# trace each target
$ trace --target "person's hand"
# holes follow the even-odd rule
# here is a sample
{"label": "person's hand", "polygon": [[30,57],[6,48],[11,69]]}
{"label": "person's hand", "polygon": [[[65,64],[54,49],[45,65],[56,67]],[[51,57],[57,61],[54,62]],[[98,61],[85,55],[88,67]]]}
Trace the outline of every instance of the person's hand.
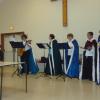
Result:
{"label": "person's hand", "polygon": [[31,44],[31,41],[33,40],[29,40],[25,43],[30,44]]}
{"label": "person's hand", "polygon": [[90,47],[86,48],[90,51],[92,48],[93,47]]}
{"label": "person's hand", "polygon": [[80,46],[81,49],[84,49],[84,47]]}

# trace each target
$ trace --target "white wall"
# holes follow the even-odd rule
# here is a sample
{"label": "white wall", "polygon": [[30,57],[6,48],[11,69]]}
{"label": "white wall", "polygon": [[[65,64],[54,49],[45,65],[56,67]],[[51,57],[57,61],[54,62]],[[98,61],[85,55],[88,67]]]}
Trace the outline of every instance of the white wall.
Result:
{"label": "white wall", "polygon": [[[34,44],[37,42],[48,42],[48,36],[51,32],[52,33],[56,34],[56,37],[60,42],[65,41],[66,37],[66,33],[71,32],[73,32],[78,40],[80,44],[80,45],[84,45],[84,43],[86,39],[86,34],[88,31],[92,31],[96,33],[97,34],[100,29],[100,0],[68,0],[68,27],[63,27],[62,24],[62,0],[59,0],[55,2],[51,2],[50,0],[5,0],[0,3],[0,32],[9,32],[9,27],[10,25],[14,25],[15,27],[15,31],[24,31],[28,34],[29,38],[33,40]],[[41,52],[36,46],[37,45],[32,45],[34,46],[34,50],[36,54],[36,56],[38,56],[42,53]]]}

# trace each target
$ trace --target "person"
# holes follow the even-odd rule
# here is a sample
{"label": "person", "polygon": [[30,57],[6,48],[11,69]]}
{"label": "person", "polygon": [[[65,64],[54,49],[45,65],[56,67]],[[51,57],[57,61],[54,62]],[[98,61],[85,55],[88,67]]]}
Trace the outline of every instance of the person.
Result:
{"label": "person", "polygon": [[65,56],[64,59],[65,57],[64,62],[65,69],[64,67],[65,71],[65,75],[66,75],[71,78],[78,78],[79,76],[79,46],[77,40],[76,42],[76,38],[75,40],[74,37],[72,33],[69,33],[67,36],[68,41],[65,47]]}
{"label": "person", "polygon": [[4,53],[2,49],[1,51],[1,44],[0,47],[0,61],[4,61]]}
{"label": "person", "polygon": [[94,33],[93,35],[93,32],[88,32],[87,35],[88,40],[86,41],[85,46],[83,49],[84,49],[83,56],[82,65],[80,75],[80,79],[87,79],[91,81],[96,81],[96,73],[97,59],[97,43],[95,39],[93,37]]}
{"label": "person", "polygon": [[98,41],[98,50],[97,48],[98,53],[97,60],[97,84],[100,85],[100,36],[99,34]]}
{"label": "person", "polygon": [[50,46],[49,49],[48,57],[45,70],[45,73],[53,76],[54,75],[58,75],[62,73],[62,69],[61,58],[60,52],[58,46],[57,40],[55,39],[55,35],[54,34],[50,34],[49,37],[50,42],[49,45]]}
{"label": "person", "polygon": [[[39,71],[39,69],[37,63],[34,57],[32,52],[31,41],[29,40],[27,40],[27,35],[23,34],[21,37],[23,44],[25,47],[24,49],[20,49],[21,58],[21,62],[26,62],[27,64],[27,73],[30,74],[28,73],[35,74]],[[25,73],[25,64],[22,64],[21,74]]]}

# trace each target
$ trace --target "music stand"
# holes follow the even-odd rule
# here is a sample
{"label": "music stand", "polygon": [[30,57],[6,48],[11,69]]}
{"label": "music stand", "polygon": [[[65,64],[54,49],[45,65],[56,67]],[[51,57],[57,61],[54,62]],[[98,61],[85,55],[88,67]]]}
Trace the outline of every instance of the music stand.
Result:
{"label": "music stand", "polygon": [[16,42],[10,41],[10,43],[13,49],[14,48],[18,48],[16,49],[21,48],[25,48],[25,45],[24,47],[23,42]]}
{"label": "music stand", "polygon": [[[44,53],[43,57],[45,58],[45,50],[51,47],[49,45],[48,43],[37,43],[37,46],[41,49],[43,49]],[[48,77],[47,76],[45,73],[43,76],[41,75],[38,77],[46,77],[44,76]],[[44,63],[44,71],[46,66],[45,65],[46,61],[41,62]]]}
{"label": "music stand", "polygon": [[[21,48],[25,48],[25,45],[24,47],[23,42],[18,42],[10,41],[11,46],[13,49],[17,49],[17,62],[18,60],[18,49]],[[17,69],[13,72],[12,76],[14,76],[16,73],[17,72],[18,77],[20,75],[19,68],[18,66]]]}
{"label": "music stand", "polygon": [[44,58],[45,56],[45,49],[51,48],[50,47],[48,43],[37,43],[37,45],[39,48],[44,50]]}
{"label": "music stand", "polygon": [[64,81],[65,83],[66,79],[66,78],[64,70],[64,53],[67,46],[68,49],[67,43],[58,43],[58,46],[59,50],[63,50],[63,55],[62,59],[63,57],[62,62],[63,66],[62,67],[62,73],[55,78],[57,79],[61,77]]}

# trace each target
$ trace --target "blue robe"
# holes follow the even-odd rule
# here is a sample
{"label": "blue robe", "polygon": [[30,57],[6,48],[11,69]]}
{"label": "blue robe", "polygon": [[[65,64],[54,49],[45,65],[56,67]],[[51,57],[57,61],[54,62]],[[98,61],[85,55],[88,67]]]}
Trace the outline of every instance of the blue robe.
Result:
{"label": "blue robe", "polygon": [[[99,84],[100,86],[100,45],[98,46],[98,50],[97,63],[97,84]],[[100,42],[100,37],[99,35],[98,42],[99,44]]]}
{"label": "blue robe", "polygon": [[[65,51],[65,56],[64,63],[65,69],[64,67],[65,71],[65,74],[69,77],[74,78],[78,78],[79,76],[79,47],[78,43],[74,38],[72,41],[73,46],[71,55],[69,57],[68,53],[68,49],[67,45],[70,45],[67,43]],[[71,49],[70,46],[69,48]]]}
{"label": "blue robe", "polygon": [[[26,62],[27,64],[27,72],[32,74],[36,74],[39,70],[38,66],[34,57],[33,58],[32,48],[28,49],[30,50],[25,51],[25,52],[21,58],[21,62]],[[22,69],[21,73],[25,73],[25,65],[22,65]]]}

